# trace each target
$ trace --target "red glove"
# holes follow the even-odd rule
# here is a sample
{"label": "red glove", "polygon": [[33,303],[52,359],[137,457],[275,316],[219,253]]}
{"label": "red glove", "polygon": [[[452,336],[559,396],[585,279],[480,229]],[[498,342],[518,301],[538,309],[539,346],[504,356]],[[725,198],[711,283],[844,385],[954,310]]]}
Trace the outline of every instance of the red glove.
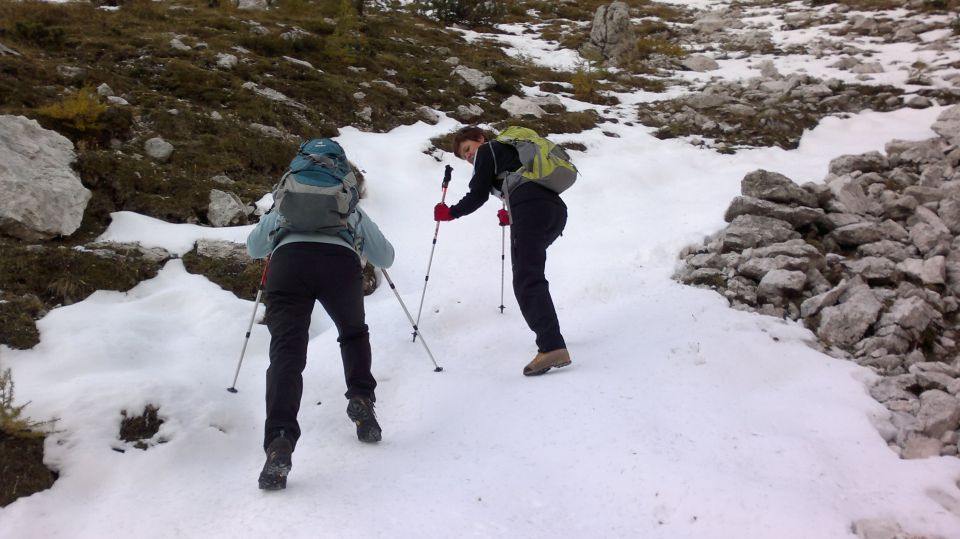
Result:
{"label": "red glove", "polygon": [[497,214],[499,221],[499,226],[510,226],[510,215],[506,209],[500,209]]}
{"label": "red glove", "polygon": [[451,213],[450,207],[443,203],[438,203],[434,209],[434,217],[435,221],[450,221],[454,219]]}

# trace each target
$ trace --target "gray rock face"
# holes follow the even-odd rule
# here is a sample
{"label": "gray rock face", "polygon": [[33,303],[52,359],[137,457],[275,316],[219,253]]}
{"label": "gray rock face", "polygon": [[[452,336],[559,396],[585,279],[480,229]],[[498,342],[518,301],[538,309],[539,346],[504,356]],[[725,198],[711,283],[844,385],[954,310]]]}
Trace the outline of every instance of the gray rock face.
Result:
{"label": "gray rock face", "polygon": [[876,172],[886,170],[889,166],[886,157],[878,152],[870,152],[858,155],[848,155],[837,157],[830,161],[829,166],[829,173],[838,176],[845,175],[855,171],[868,172]]}
{"label": "gray rock face", "polygon": [[271,0],[235,0],[235,4],[238,9],[247,10],[264,10],[268,9],[272,2]]}
{"label": "gray rock face", "polygon": [[861,339],[872,324],[878,319],[883,305],[868,288],[859,288],[847,299],[839,305],[823,309],[821,315],[821,321],[816,334],[825,342],[838,346],[848,346],[852,345]]}
{"label": "gray rock face", "polygon": [[726,221],[730,222],[738,216],[750,214],[772,218],[784,221],[796,227],[806,226],[818,220],[824,214],[823,210],[816,208],[789,206],[747,196],[740,196],[733,200],[727,210],[724,217]]}
{"label": "gray rock face", "polygon": [[706,72],[715,70],[719,68],[719,64],[713,59],[707,56],[700,54],[694,54],[682,60],[681,64],[689,70],[697,72]]}
{"label": "gray rock face", "polygon": [[478,70],[463,66],[457,66],[452,73],[457,76],[477,91],[480,92],[487,90],[496,86],[496,82],[493,77]]}
{"label": "gray rock face", "polygon": [[500,105],[502,109],[506,110],[511,116],[517,118],[525,116],[531,116],[539,118],[547,113],[539,106],[532,102],[517,96],[512,96]]}
{"label": "gray rock face", "polygon": [[801,237],[790,224],[785,221],[763,216],[746,214],[735,217],[730,224],[719,236],[721,252],[740,251],[747,248],[774,244]]}
{"label": "gray rock face", "polygon": [[0,116],[0,192],[5,193],[0,199],[0,233],[27,240],[38,240],[70,235],[80,227],[86,206],[92,195],[81,183],[80,179],[70,166],[75,159],[74,146],[69,140],[55,132],[44,129],[36,121],[20,116]]}
{"label": "gray rock face", "polygon": [[837,202],[848,212],[864,216],[872,215],[874,216],[882,214],[882,206],[877,202],[866,195],[859,180],[849,175],[828,179],[828,187],[833,194]]}
{"label": "gray rock face", "polygon": [[806,283],[806,273],[803,271],[792,271],[784,269],[775,269],[766,273],[761,280],[758,287],[758,296],[768,299],[781,297],[785,295],[794,295],[802,292]]}
{"label": "gray rock face", "polygon": [[230,226],[244,221],[250,210],[237,195],[216,189],[212,189],[210,193],[210,201],[208,206],[207,215],[209,223],[216,227]]}
{"label": "gray rock face", "polygon": [[470,106],[462,105],[458,106],[457,111],[457,116],[465,120],[469,121],[479,117],[484,113],[483,109],[477,105],[471,104]]}
{"label": "gray rock face", "polygon": [[588,42],[583,47],[582,52],[589,56],[598,56],[606,60],[616,61],[619,56],[633,44],[634,36],[628,6],[623,2],[616,1],[607,6],[600,6],[595,13]]}
{"label": "gray rock face", "polygon": [[960,105],[954,105],[941,113],[931,127],[933,131],[938,134],[950,144],[960,144]]}
{"label": "gray rock face", "polygon": [[817,197],[799,186],[782,174],[761,170],[757,170],[746,175],[741,182],[741,192],[745,195],[777,203],[788,204],[795,204],[813,208],[818,208]]}
{"label": "gray rock face", "polygon": [[154,137],[144,142],[144,151],[152,158],[162,162],[169,160],[174,150],[174,146],[161,137]]}
{"label": "gray rock face", "polygon": [[306,106],[292,99],[280,92],[271,88],[262,87],[252,81],[244,83],[241,87],[267,99],[301,110],[306,110]]}
{"label": "gray rock face", "polygon": [[928,390],[920,395],[920,409],[917,417],[923,433],[932,438],[938,439],[949,431],[956,430],[960,425],[960,403],[955,396],[939,390]]}
{"label": "gray rock face", "polygon": [[15,50],[8,47],[1,43],[0,44],[0,56],[8,55],[15,56],[21,56],[21,54]]}
{"label": "gray rock face", "polygon": [[199,239],[196,244],[197,254],[205,257],[226,260],[231,260],[240,264],[246,264],[249,260],[249,256],[244,245],[239,243],[223,240]]}

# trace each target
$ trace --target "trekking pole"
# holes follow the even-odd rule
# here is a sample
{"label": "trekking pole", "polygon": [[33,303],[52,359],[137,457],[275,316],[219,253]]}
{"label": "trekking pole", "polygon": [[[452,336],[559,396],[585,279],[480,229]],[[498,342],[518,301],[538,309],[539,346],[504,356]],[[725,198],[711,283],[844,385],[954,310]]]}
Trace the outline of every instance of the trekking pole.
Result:
{"label": "trekking pole", "polygon": [[[420,333],[418,327],[400,296],[394,283],[385,269],[379,268],[393,291],[408,319],[413,326],[414,334],[415,336]],[[434,372],[441,372],[443,369],[436,362],[433,355],[422,336],[422,334],[420,334],[422,344],[435,367]]]}
{"label": "trekking pole", "polygon": [[509,214],[506,209],[505,202],[504,203],[504,207],[498,213],[499,221],[502,231],[501,267],[501,302],[499,308],[502,315],[505,309],[504,300],[505,263],[505,240],[506,228],[509,224]]}
{"label": "trekking pole", "polygon": [[262,274],[258,290],[256,297],[254,309],[241,351],[238,363],[232,385],[226,390],[231,393],[237,393],[236,384],[246,349],[252,330],[256,315],[262,296],[263,290],[267,276],[267,272],[271,258],[267,257]]}
{"label": "trekking pole", "polygon": [[[417,333],[416,328],[420,321],[426,290],[437,240],[440,223],[441,222],[437,220],[435,228],[430,255],[419,307],[415,324],[414,322],[413,342],[416,342]],[[445,203],[445,199],[447,192],[447,188],[451,179],[452,169],[451,165],[446,165],[442,187],[442,193],[441,204]]]}

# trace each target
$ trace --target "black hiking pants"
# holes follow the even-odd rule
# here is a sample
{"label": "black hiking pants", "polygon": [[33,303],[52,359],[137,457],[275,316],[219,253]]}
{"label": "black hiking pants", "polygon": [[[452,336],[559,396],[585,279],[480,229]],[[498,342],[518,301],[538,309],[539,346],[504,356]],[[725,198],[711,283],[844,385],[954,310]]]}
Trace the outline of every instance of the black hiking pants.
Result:
{"label": "black hiking pants", "polygon": [[549,283],[545,277],[546,249],[561,235],[567,220],[567,208],[558,196],[529,199],[511,206],[511,255],[514,292],[520,309],[529,328],[535,333],[538,351],[547,352],[566,347],[549,289]]}
{"label": "black hiking pants", "polygon": [[297,419],[303,388],[302,373],[306,365],[308,334],[314,303],[318,300],[336,326],[347,389],[346,397],[360,396],[375,400],[376,381],[371,372],[371,352],[368,329],[365,320],[362,272],[359,258],[352,250],[340,245],[310,242],[298,242],[281,246],[271,256],[266,285],[266,321],[271,337],[269,351],[270,365],[266,373],[266,415],[264,435],[264,449],[281,431],[295,445],[301,433]]}

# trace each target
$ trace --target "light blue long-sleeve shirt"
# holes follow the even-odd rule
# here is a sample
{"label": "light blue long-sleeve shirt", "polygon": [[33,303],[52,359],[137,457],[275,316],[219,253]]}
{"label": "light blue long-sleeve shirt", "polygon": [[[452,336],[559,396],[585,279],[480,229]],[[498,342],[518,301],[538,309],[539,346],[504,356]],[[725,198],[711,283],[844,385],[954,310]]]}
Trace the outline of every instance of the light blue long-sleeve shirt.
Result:
{"label": "light blue long-sleeve shirt", "polygon": [[[282,245],[297,242],[312,242],[336,244],[355,250],[346,240],[337,235],[318,233],[286,233],[281,236],[279,241],[274,244],[275,233],[279,227],[279,214],[275,210],[263,216],[249,235],[246,242],[248,253],[254,259],[266,258]],[[393,263],[395,254],[393,246],[383,235],[376,223],[358,207],[348,219],[349,223],[363,239],[362,250],[359,254],[376,267],[389,268]]]}

